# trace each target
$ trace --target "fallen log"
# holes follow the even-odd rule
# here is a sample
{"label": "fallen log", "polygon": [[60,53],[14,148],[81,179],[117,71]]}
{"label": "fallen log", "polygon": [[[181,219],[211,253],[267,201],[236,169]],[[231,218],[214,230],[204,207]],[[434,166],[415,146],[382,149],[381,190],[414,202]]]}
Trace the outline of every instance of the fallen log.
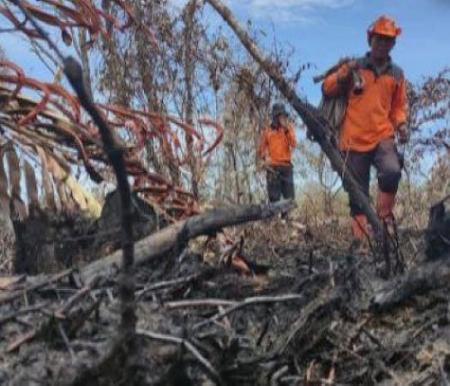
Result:
{"label": "fallen log", "polygon": [[[285,200],[277,203],[262,205],[235,206],[213,210],[174,224],[139,241],[135,245],[135,265],[141,265],[168,253],[175,248],[182,250],[189,240],[198,236],[213,234],[225,227],[268,218],[295,207],[294,202]],[[119,269],[121,260],[121,251],[119,250],[107,256],[79,268],[80,279],[88,286],[100,276],[115,275]],[[26,276],[26,283],[22,288],[0,295],[0,305],[14,300],[21,297],[24,293],[34,291],[71,275],[75,270],[71,268],[52,275]]]}
{"label": "fallen log", "polygon": [[[213,210],[197,216],[192,217],[186,220],[178,222],[159,231],[143,239],[135,244],[135,265],[143,264],[162,256],[175,249],[181,251],[185,246],[189,240],[198,236],[213,234],[225,227],[268,218],[276,214],[293,208],[295,205],[293,201],[282,201],[277,203],[262,205],[235,206]],[[82,279],[87,285],[98,275],[103,276],[110,274],[120,266],[121,255],[121,251],[117,251],[112,254],[80,268],[80,275]]]}
{"label": "fallen log", "polygon": [[416,267],[405,275],[390,282],[381,290],[376,293],[371,300],[370,309],[375,312],[383,312],[388,311],[410,299],[414,296],[425,293],[431,290],[450,286],[450,254],[440,260]]}

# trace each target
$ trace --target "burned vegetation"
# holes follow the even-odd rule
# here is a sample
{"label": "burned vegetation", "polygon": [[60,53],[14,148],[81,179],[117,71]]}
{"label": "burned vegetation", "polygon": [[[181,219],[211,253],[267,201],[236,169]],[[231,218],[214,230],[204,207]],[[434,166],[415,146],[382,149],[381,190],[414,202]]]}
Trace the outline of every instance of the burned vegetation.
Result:
{"label": "burned vegetation", "polygon": [[[28,77],[19,65],[0,55],[0,337],[0,385],[425,385],[448,384],[450,373],[450,214],[448,146],[448,70],[409,89],[413,138],[407,172],[416,173],[417,161],[431,148],[437,155],[429,183],[421,192],[410,177],[401,189],[395,233],[388,233],[337,148],[335,133],[319,111],[296,94],[294,86],[301,71],[289,78],[287,59],[281,51],[268,58],[220,0],[189,1],[179,14],[166,2],[87,1],[57,2],[45,0],[42,10],[26,0],[0,2],[0,12],[14,30],[28,37],[44,62],[55,70],[52,83]],[[321,183],[319,191],[304,192],[304,198],[260,205],[260,178],[250,166],[259,134],[274,96],[283,96],[307,127],[309,139],[317,143],[322,153],[318,156],[304,148],[304,154]],[[371,226],[368,254],[355,253],[339,202],[340,192],[327,182],[327,174],[342,179],[343,190],[359,202]],[[210,33],[202,18],[208,4],[229,25],[252,60],[237,58],[226,35]],[[222,107],[224,128],[215,120],[199,116],[203,96]],[[63,56],[48,29],[59,32],[63,43],[74,48],[76,58]],[[440,127],[428,138],[421,137],[419,128],[432,122]],[[93,55],[101,59],[100,68],[91,68]],[[99,104],[96,90],[105,93]]]}

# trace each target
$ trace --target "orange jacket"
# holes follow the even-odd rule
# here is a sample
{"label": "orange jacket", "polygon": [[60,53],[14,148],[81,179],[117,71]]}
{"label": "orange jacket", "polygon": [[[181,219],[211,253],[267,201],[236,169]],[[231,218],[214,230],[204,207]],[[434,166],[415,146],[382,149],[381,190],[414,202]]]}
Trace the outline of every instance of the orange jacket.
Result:
{"label": "orange jacket", "polygon": [[296,145],[295,131],[293,126],[290,126],[286,131],[283,127],[277,128],[270,127],[265,129],[262,134],[261,140],[258,151],[258,156],[263,159],[268,158],[268,160],[271,165],[286,165],[291,163],[292,152]]}
{"label": "orange jacket", "polygon": [[[371,151],[380,141],[394,136],[395,131],[401,123],[406,123],[407,116],[406,82],[402,70],[390,61],[382,72],[377,75],[376,71],[371,65],[367,54],[366,56],[357,60],[360,67],[359,72],[365,86],[361,94],[357,94],[352,91],[352,87],[348,87],[348,103],[340,133],[340,150]],[[324,81],[322,87],[323,93],[328,96],[335,96],[340,92],[346,90],[347,85],[343,84],[339,79],[344,79],[349,70],[347,64],[343,64],[337,71],[329,75]]]}

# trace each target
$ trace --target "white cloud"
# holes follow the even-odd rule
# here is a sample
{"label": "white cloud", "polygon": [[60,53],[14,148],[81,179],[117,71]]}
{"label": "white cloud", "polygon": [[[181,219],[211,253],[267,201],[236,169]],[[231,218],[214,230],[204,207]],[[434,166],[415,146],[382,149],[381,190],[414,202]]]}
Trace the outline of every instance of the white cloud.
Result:
{"label": "white cloud", "polygon": [[308,25],[313,23],[316,21],[314,17],[311,16],[311,14],[303,12],[295,12],[289,8],[277,8],[276,10],[262,9],[257,8],[255,9],[250,9],[249,11],[251,17],[257,20],[266,19],[276,23],[293,23],[293,22],[304,25]]}
{"label": "white cloud", "polygon": [[310,9],[322,7],[333,8],[337,8],[351,4],[355,0],[250,0],[249,5],[254,8],[295,8]]}
{"label": "white cloud", "polygon": [[316,17],[314,12],[324,8],[335,9],[351,5],[356,0],[250,0],[247,2],[250,13],[255,17],[260,18],[269,18],[278,22],[287,22],[291,21],[307,23],[313,22]]}
{"label": "white cloud", "polygon": [[[314,22],[317,18],[316,11],[323,9],[334,9],[344,7],[350,5],[357,0],[221,0],[233,10],[244,10],[248,12],[250,16],[256,19],[270,19],[276,22],[297,22],[305,24]],[[169,4],[179,9],[183,7],[188,0],[169,0]]]}

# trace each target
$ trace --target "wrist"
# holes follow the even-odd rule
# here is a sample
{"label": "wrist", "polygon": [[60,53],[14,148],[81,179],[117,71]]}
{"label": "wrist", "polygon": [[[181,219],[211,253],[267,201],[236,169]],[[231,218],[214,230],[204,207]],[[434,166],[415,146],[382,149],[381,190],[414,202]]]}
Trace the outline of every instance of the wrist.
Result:
{"label": "wrist", "polygon": [[350,69],[346,66],[338,70],[336,74],[336,78],[338,83],[345,83],[348,81],[350,73]]}
{"label": "wrist", "polygon": [[397,127],[397,132],[403,134],[408,132],[408,128],[406,124],[407,123],[400,123]]}

